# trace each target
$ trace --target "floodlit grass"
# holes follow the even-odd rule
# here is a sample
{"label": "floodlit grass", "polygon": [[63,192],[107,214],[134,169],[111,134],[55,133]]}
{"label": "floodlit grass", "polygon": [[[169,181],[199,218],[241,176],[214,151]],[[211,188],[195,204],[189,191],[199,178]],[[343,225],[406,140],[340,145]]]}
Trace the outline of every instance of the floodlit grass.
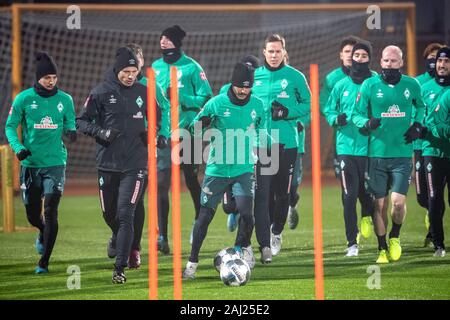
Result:
{"label": "floodlit grass", "polygon": [[[106,257],[106,245],[110,235],[109,229],[104,222],[99,207],[99,200],[94,196],[63,196],[59,212],[59,234],[50,264],[50,275],[34,275],[34,269],[39,259],[33,244],[38,232],[19,232],[12,234],[0,233],[0,299],[148,299],[148,278],[147,231],[143,235],[142,267],[138,270],[126,270],[127,283],[123,285],[111,285],[112,260]],[[412,187],[408,199],[408,214],[401,232],[403,255],[398,262],[380,266],[380,289],[368,289],[367,282],[373,283],[369,267],[375,264],[377,256],[377,244],[375,236],[362,241],[359,257],[344,258],[346,244],[339,187],[323,187],[323,215],[325,299],[450,299],[450,254],[444,258],[434,258],[432,248],[421,248],[425,234],[424,211],[417,205]],[[272,264],[265,266],[259,263],[256,240],[253,235],[252,242],[258,263],[252,273],[250,282],[245,286],[234,288],[223,285],[212,264],[213,258],[219,249],[233,245],[235,234],[226,230],[226,214],[219,208],[212,223],[200,254],[200,262],[196,280],[183,282],[183,299],[256,299],[260,300],[279,299],[314,299],[314,274],[312,196],[310,187],[302,187],[301,192],[301,201],[299,206],[300,222],[296,230],[285,229],[283,233],[283,248],[279,256],[274,257]],[[159,256],[159,299],[173,299],[173,289],[172,256]],[[188,240],[193,218],[193,207],[188,194],[182,194],[182,226],[183,268],[186,263],[190,248]],[[79,266],[81,273],[81,290],[71,290],[67,289],[68,266]],[[16,199],[16,225],[27,226],[23,205]],[[448,213],[445,217],[445,229],[448,236],[450,222]]]}

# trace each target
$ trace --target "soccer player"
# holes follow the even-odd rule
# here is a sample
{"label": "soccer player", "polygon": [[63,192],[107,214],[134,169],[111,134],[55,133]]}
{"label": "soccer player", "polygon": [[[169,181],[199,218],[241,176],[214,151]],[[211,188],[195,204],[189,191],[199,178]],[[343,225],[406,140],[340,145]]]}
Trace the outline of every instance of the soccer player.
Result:
{"label": "soccer player", "polygon": [[358,91],[364,81],[377,74],[369,69],[372,52],[371,44],[360,39],[352,48],[352,60],[349,76],[341,80],[334,86],[327,104],[323,111],[327,121],[336,131],[336,148],[337,158],[340,168],[340,175],[342,194],[342,202],[344,209],[344,218],[347,242],[347,257],[358,256],[358,242],[357,210],[356,206],[358,198],[361,205],[361,232],[364,237],[369,237],[373,227],[372,223],[373,205],[372,199],[365,189],[365,174],[367,163],[367,156],[368,138],[367,134],[362,134],[358,128],[350,121]]}
{"label": "soccer player", "polygon": [[[320,91],[320,95],[319,99],[320,103],[320,110],[323,115],[323,109],[325,108],[332,90],[335,84],[349,75],[352,61],[352,51],[353,45],[361,39],[355,36],[351,35],[341,40],[340,46],[339,57],[341,61],[341,66],[333,70],[326,75],[323,85]],[[333,162],[335,170],[335,174],[336,178],[340,178],[339,171],[340,173],[340,168],[335,153],[334,157]]]}
{"label": "soccer player", "polygon": [[[255,156],[253,152],[253,142],[256,137],[256,131],[265,126],[264,110],[262,101],[254,96],[251,92],[253,84],[253,72],[246,64],[237,63],[234,68],[230,88],[226,93],[220,94],[208,101],[204,107],[194,120],[192,126],[197,134],[200,127],[210,126],[215,132],[210,142],[210,151],[202,187],[200,212],[194,226],[193,241],[190,256],[183,274],[184,279],[194,279],[197,268],[199,251],[206,236],[208,227],[214,216],[216,208],[227,188],[231,185],[237,208],[240,215],[240,230],[237,234],[235,243],[236,247],[244,248],[250,245],[250,239],[253,227],[253,214],[252,210],[254,198],[254,168]],[[241,139],[239,135],[246,135]]]}
{"label": "soccer player", "polygon": [[[264,148],[271,150],[271,163],[278,162],[278,171],[271,174],[263,174],[265,164],[258,160],[256,168],[256,184],[254,213],[255,217],[255,230],[261,253],[261,260],[264,264],[272,261],[272,255],[276,255],[280,252],[282,243],[282,233],[288,214],[290,186],[297,154],[299,136],[297,126],[297,122],[299,118],[306,116],[310,113],[310,92],[309,87],[303,74],[291,66],[285,64],[284,59],[286,51],[285,40],[280,34],[274,34],[266,38],[263,53],[265,58],[264,65],[255,70],[255,85],[252,92],[263,101],[266,115],[267,128],[272,138],[266,145],[259,144],[258,155],[264,154]],[[270,199],[274,199],[274,210],[269,210]],[[270,254],[268,250],[270,245]]]}
{"label": "soccer player", "polygon": [[352,62],[352,51],[353,45],[357,43],[360,39],[355,36],[351,35],[341,40],[340,47],[339,57],[341,61],[341,66],[331,71],[325,78],[324,83],[320,92],[320,103],[321,111],[327,105],[328,99],[335,84],[349,75]]}
{"label": "soccer player", "polygon": [[[380,76],[374,76],[364,81],[358,94],[352,120],[357,127],[368,130],[370,134],[368,152],[369,161],[368,172],[368,189],[375,199],[375,206],[373,220],[378,241],[379,256],[376,263],[389,263],[388,252],[391,260],[396,261],[401,257],[402,249],[400,243],[400,230],[406,214],[406,197],[411,177],[412,164],[411,157],[413,152],[411,142],[419,137],[422,127],[419,123],[423,120],[424,108],[419,84],[415,79],[401,74],[400,69],[403,65],[402,53],[401,49],[392,45],[387,47],[382,51],[381,66],[382,70]],[[386,240],[388,220],[387,212],[389,191],[391,191],[390,198],[392,206],[391,214],[392,220],[392,228],[389,235],[389,250]]]}
{"label": "soccer player", "polygon": [[[426,176],[428,188],[428,212],[429,216],[431,237],[433,240],[435,252],[434,257],[445,257],[443,218],[445,209],[444,194],[445,186],[449,187],[450,175],[450,135],[448,134],[450,126],[450,51],[450,47],[443,47],[438,50],[436,57],[436,61],[435,74],[434,78],[422,86],[422,93],[426,107],[426,125],[430,132],[423,142],[423,150],[424,166],[426,169]],[[448,199],[450,202],[450,190]]]}
{"label": "soccer player", "polygon": [[[20,181],[23,201],[29,223],[39,229],[39,235],[35,241],[36,249],[41,256],[35,271],[36,274],[48,273],[49,261],[56,241],[58,230],[58,208],[65,184],[65,172],[67,157],[67,150],[62,139],[63,134],[68,138],[68,142],[72,143],[76,141],[75,113],[73,101],[71,96],[57,87],[58,77],[57,67],[52,57],[45,52],[37,52],[36,57],[36,76],[34,86],[18,94],[14,100],[6,122],[5,133],[11,147],[21,164]],[[19,124],[21,128],[22,142],[19,138],[17,130]],[[44,220],[41,215],[42,209],[42,197],[44,208]]]}
{"label": "soccer player", "polygon": [[[181,48],[183,39],[187,34],[180,26],[176,25],[163,30],[160,39],[160,45],[163,57],[153,62],[152,66],[155,70],[156,74],[156,79],[162,89],[168,93],[168,97],[170,100],[170,66],[177,67],[179,100],[179,122],[178,127],[182,129],[186,129],[199,111],[212,96],[212,90],[204,72],[201,66],[193,59],[185,54]],[[158,150],[158,221],[159,227],[158,248],[165,254],[169,254],[170,250],[168,243],[168,234],[169,192],[171,177],[171,152],[170,148]],[[195,221],[198,217],[200,206],[200,185],[198,179],[198,164],[195,164],[193,160],[194,155],[192,146],[191,151],[192,158],[182,162],[181,165],[184,175],[186,184],[190,192],[194,204],[195,212]],[[189,139],[193,144],[193,139],[191,136],[183,137],[182,135],[181,139]],[[192,231],[191,233],[190,242],[192,242]]]}
{"label": "soccer player", "polygon": [[[228,215],[227,220],[227,228],[231,233],[237,228],[239,220],[239,213],[237,212],[236,203],[234,197],[232,193],[232,189],[230,186],[224,194],[222,201],[222,207],[225,213]],[[248,65],[253,72],[257,68],[260,66],[260,62],[258,58],[252,55],[247,55],[239,61]],[[231,87],[231,83],[227,83],[220,89],[220,93],[226,93],[229,89]]]}
{"label": "soccer player", "polygon": [[[425,215],[425,225],[428,232],[424,241],[424,247],[427,247],[432,241],[431,234],[429,230],[428,203],[428,194],[427,190],[428,188],[426,178],[426,171],[424,164],[422,153],[422,139],[418,139],[413,142],[415,175],[415,184],[417,200],[420,206],[428,210]],[[416,77],[422,87],[428,82],[435,77],[436,63],[436,52],[443,46],[438,43],[430,43],[425,49],[423,55],[426,72]]]}
{"label": "soccer player", "polygon": [[[127,46],[117,49],[114,66],[107,71],[105,81],[92,90],[77,120],[78,130],[96,139],[97,147],[97,162],[100,203],[104,219],[113,232],[111,241],[115,242],[116,252],[116,257],[112,280],[113,284],[121,284],[126,282],[126,277],[124,271],[130,254],[134,231],[134,217],[136,206],[142,196],[147,172],[147,141],[146,120],[147,98],[146,87],[136,81],[138,70],[138,61],[133,52]],[[166,140],[169,134],[168,122],[163,111],[159,133],[158,142]]]}
{"label": "soccer player", "polygon": [[443,47],[443,45],[439,43],[430,43],[425,49],[423,53],[423,57],[426,71],[415,78],[418,80],[420,85],[424,84],[435,77],[436,63],[436,55],[438,50]]}
{"label": "soccer player", "polygon": [[[140,254],[141,247],[140,245],[145,218],[144,196],[137,202],[134,219],[134,235],[130,255],[128,261],[128,268],[139,268],[141,263]],[[138,61],[138,70],[137,81],[145,86],[147,85],[148,80],[142,73],[146,71],[142,69],[145,64],[142,47],[135,43],[130,43],[125,45],[132,50]],[[170,111],[170,106],[159,84],[156,81],[156,100],[160,110],[166,113]],[[160,138],[158,145],[165,147],[163,145],[167,140]],[[116,250],[110,247],[110,252],[109,256],[115,257],[116,256],[115,252],[111,252],[111,249]],[[145,178],[145,182],[143,190],[144,195],[147,185],[147,178]],[[169,117],[167,113],[167,118]]]}

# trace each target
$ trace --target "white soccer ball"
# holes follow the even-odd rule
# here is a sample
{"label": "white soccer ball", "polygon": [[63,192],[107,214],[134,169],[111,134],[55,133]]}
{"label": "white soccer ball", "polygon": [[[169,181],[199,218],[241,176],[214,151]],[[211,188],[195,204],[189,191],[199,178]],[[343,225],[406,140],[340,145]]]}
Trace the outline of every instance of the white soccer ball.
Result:
{"label": "white soccer ball", "polygon": [[226,262],[240,257],[239,253],[233,248],[229,247],[228,247],[219,251],[214,258],[213,262],[214,266],[218,273],[219,271],[220,273],[221,266]]}
{"label": "white soccer ball", "polygon": [[246,284],[250,280],[251,270],[248,264],[241,258],[230,260],[223,264],[220,270],[220,277],[224,284],[228,286],[242,286]]}

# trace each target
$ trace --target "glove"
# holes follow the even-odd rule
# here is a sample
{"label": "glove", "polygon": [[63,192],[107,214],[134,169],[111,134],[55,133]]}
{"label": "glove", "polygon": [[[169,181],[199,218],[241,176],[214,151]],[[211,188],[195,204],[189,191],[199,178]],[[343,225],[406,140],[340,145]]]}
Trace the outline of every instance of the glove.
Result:
{"label": "glove", "polygon": [[275,121],[287,118],[288,114],[288,109],[280,103],[276,101],[273,101],[272,104],[272,120],[276,120]]}
{"label": "glove", "polygon": [[403,135],[406,143],[408,144],[417,139],[425,137],[428,131],[428,129],[417,122],[414,122],[407,130]]}
{"label": "glove", "polygon": [[148,133],[147,131],[143,131],[139,133],[139,136],[143,144],[146,146],[148,145]]}
{"label": "glove", "polygon": [[381,119],[379,118],[375,118],[371,117],[364,125],[366,129],[370,130],[374,130],[378,128],[381,124]]}
{"label": "glove", "polygon": [[157,148],[162,149],[164,149],[168,147],[168,141],[166,137],[161,135],[157,137],[157,142],[156,144]]}
{"label": "glove", "polygon": [[199,120],[202,124],[202,127],[205,128],[209,127],[211,123],[211,121],[212,121],[210,117],[206,116],[202,116]]}
{"label": "glove", "polygon": [[297,122],[297,130],[298,132],[302,132],[304,129],[304,127],[301,122]]}
{"label": "glove", "polygon": [[171,90],[170,85],[166,90],[166,97],[170,102],[171,96],[170,92]]}
{"label": "glove", "polygon": [[101,129],[97,136],[100,139],[108,143],[112,143],[120,133],[120,131],[113,128],[109,128],[109,129]]}
{"label": "glove", "polygon": [[341,115],[340,113],[336,119],[336,124],[339,126],[344,126],[348,124],[346,123],[348,123],[346,118],[347,118],[345,113],[342,113]]}
{"label": "glove", "polygon": [[69,143],[73,143],[76,142],[77,138],[77,134],[76,130],[70,130],[66,132],[65,135],[67,138]]}
{"label": "glove", "polygon": [[17,157],[19,161],[21,161],[25,159],[32,154],[31,153],[30,151],[26,149],[23,149],[19,151],[16,155],[16,157]]}

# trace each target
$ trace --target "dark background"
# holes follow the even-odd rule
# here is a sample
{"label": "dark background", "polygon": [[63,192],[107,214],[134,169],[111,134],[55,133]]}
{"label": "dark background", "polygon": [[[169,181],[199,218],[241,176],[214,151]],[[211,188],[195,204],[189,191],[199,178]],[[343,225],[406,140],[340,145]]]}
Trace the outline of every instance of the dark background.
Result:
{"label": "dark background", "polygon": [[[427,44],[433,42],[438,42],[450,45],[450,0],[415,0],[416,7],[417,57],[418,75],[424,71],[422,59],[422,53]],[[380,3],[407,2],[412,1],[394,1],[390,0],[380,1],[368,1],[346,0],[342,1],[328,0],[320,0],[316,1],[308,0],[284,0],[280,1],[274,0],[230,0],[226,1],[222,0],[192,0],[188,1],[178,0],[157,1],[151,0],[132,0],[125,3],[145,4],[207,4],[211,3],[218,4],[227,4],[238,3],[243,4],[284,3],[350,3],[357,2]],[[60,0],[0,0],[0,5],[8,5],[14,3],[69,3],[68,1]],[[73,4],[80,3],[101,3],[124,4],[124,0],[97,0],[91,1],[83,0],[73,1]]]}

